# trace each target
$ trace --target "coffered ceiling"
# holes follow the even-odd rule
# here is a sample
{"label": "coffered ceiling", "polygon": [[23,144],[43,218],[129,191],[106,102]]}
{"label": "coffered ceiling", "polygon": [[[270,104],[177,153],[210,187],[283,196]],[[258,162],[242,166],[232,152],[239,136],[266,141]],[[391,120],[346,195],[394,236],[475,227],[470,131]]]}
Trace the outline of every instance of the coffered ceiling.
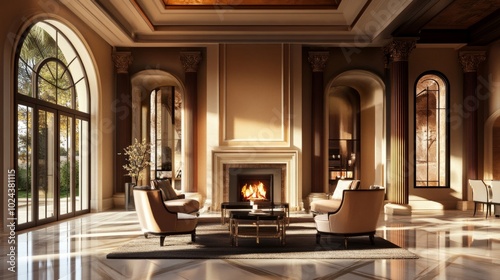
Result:
{"label": "coffered ceiling", "polygon": [[116,47],[153,46],[200,45],[214,43],[294,43],[348,46],[382,46],[393,36],[405,36],[420,37],[422,43],[429,43],[436,39],[442,43],[464,44],[474,40],[478,43],[483,43],[473,36],[484,38],[486,32],[491,36],[487,40],[500,37],[490,30],[497,22],[500,0],[313,0],[71,0],[62,1],[66,6],[98,32],[107,42]]}

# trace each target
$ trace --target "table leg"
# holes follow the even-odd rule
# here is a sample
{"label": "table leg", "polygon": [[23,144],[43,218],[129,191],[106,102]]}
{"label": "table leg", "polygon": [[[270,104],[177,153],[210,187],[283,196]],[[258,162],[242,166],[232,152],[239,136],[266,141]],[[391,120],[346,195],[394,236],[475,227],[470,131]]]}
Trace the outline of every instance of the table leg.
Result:
{"label": "table leg", "polygon": [[257,219],[256,224],[256,243],[258,244],[260,243],[259,236],[259,222]]}
{"label": "table leg", "polygon": [[234,235],[235,243],[236,248],[238,245],[238,231],[239,225],[237,220],[235,223],[235,237]]}

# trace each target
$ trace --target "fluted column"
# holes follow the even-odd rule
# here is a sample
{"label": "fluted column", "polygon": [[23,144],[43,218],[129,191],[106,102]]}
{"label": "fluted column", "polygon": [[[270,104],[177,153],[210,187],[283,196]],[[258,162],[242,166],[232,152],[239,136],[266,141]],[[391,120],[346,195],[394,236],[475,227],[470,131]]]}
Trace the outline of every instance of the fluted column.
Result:
{"label": "fluted column", "polygon": [[459,59],[463,72],[463,117],[464,121],[463,126],[463,166],[464,170],[463,175],[463,199],[468,200],[468,179],[483,179],[478,177],[478,150],[477,121],[478,99],[476,95],[477,85],[477,70],[480,63],[486,59],[485,52],[483,51],[464,51],[459,53]]}
{"label": "fluted column", "polygon": [[197,141],[198,137],[197,116],[198,81],[198,77],[197,73],[199,64],[202,59],[201,52],[183,52],[180,54],[180,58],[185,74],[185,102],[184,107],[185,111],[186,131],[186,136],[185,138],[186,144],[184,148],[186,157],[192,160],[185,160],[182,178],[185,184],[186,191],[195,192],[199,189],[197,185],[198,179],[198,163],[197,165],[198,157]]}
{"label": "fluted column", "polygon": [[312,146],[311,173],[312,181],[311,192],[324,192],[325,187],[324,182],[325,175],[324,164],[326,154],[326,148],[324,128],[324,84],[323,71],[329,57],[329,52],[321,51],[310,51],[308,59],[312,69],[312,106],[311,110],[312,114]]}
{"label": "fluted column", "polygon": [[415,46],[415,40],[395,40],[387,46],[392,61],[391,68],[391,95],[390,144],[390,165],[389,184],[387,192],[387,198],[390,202],[398,204],[408,204],[409,200],[409,167],[411,160],[409,156],[409,119],[408,112],[409,108],[408,71],[408,59],[409,55]]}
{"label": "fluted column", "polygon": [[126,173],[123,167],[126,163],[125,157],[123,153],[124,149],[132,143],[132,108],[131,83],[128,69],[131,64],[133,59],[130,52],[114,52],[112,55],[116,73],[115,86],[116,89],[115,96],[114,108],[112,108],[115,113],[114,156],[114,168],[113,172],[114,176],[114,193],[124,193],[125,182],[131,182],[131,177],[125,176]]}

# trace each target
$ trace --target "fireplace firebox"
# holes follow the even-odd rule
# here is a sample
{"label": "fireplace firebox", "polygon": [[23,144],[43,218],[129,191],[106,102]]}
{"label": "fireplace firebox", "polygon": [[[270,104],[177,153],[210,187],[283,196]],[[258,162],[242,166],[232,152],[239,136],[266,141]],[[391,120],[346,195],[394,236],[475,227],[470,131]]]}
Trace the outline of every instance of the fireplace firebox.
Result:
{"label": "fireplace firebox", "polygon": [[244,202],[249,201],[273,201],[273,174],[257,174],[253,175],[247,174],[238,174],[237,177],[237,189],[239,193],[239,197],[238,201]]}
{"label": "fireplace firebox", "polygon": [[238,168],[229,168],[229,202],[248,202],[252,201],[273,202],[282,202],[282,168],[268,168],[240,167]]}

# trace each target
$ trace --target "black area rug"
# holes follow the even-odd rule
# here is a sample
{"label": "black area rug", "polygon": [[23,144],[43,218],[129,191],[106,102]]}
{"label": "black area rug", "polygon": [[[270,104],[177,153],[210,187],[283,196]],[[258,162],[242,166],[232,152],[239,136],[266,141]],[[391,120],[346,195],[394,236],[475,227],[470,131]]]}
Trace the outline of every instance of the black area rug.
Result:
{"label": "black area rug", "polygon": [[190,235],[169,236],[165,240],[165,246],[160,247],[159,237],[151,236],[147,239],[143,236],[134,239],[107,255],[107,259],[414,259],[418,256],[380,237],[375,236],[375,246],[370,243],[368,236],[349,238],[348,249],[344,249],[343,237],[322,237],[320,244],[316,244],[314,223],[293,223],[288,226],[286,232],[286,245],[281,245],[279,239],[261,239],[259,245],[254,238],[239,238],[238,247],[231,246],[228,228],[219,224],[206,224],[200,223],[197,228],[196,242],[191,242]]}

